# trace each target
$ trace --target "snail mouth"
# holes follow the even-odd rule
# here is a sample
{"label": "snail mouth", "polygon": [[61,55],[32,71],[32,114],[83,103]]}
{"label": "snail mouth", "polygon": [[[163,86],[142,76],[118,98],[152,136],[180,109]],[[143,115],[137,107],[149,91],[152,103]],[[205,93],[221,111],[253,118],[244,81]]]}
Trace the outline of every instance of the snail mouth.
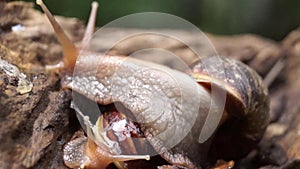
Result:
{"label": "snail mouth", "polygon": [[147,141],[143,132],[141,128],[141,124],[137,122],[135,117],[131,111],[123,106],[123,104],[119,102],[116,102],[105,105],[99,104],[94,102],[82,95],[74,92],[75,99],[71,102],[71,106],[76,112],[79,121],[82,127],[85,131],[88,137],[99,146],[104,148],[112,154],[123,155],[139,155],[147,153],[150,151],[154,151]]}
{"label": "snail mouth", "polygon": [[[149,160],[151,155],[155,150],[148,142],[146,139],[139,123],[135,122],[134,117],[131,111],[125,108],[122,104],[118,102],[105,105],[96,104],[79,93],[77,98],[71,102],[71,106],[76,112],[79,122],[86,133],[88,138],[83,154],[88,158],[83,159],[83,165],[88,166],[95,163],[99,163],[107,165],[110,163],[114,163],[117,168],[122,169],[125,167],[124,161],[139,160]],[[88,112],[91,105],[97,111]],[[70,159],[66,162],[69,163]],[[90,114],[95,113],[97,114]]]}
{"label": "snail mouth", "polygon": [[[113,152],[111,153],[127,155],[140,154],[146,154],[145,143],[145,137],[143,132],[142,132],[140,124],[135,121],[130,111],[124,107],[121,103],[113,103],[108,105],[98,105],[100,110],[101,108],[103,113],[99,118],[96,123],[96,131],[93,132],[97,135],[97,140],[100,140],[99,137],[104,138],[110,142],[116,143],[112,148]],[[110,143],[106,145],[111,145]]]}

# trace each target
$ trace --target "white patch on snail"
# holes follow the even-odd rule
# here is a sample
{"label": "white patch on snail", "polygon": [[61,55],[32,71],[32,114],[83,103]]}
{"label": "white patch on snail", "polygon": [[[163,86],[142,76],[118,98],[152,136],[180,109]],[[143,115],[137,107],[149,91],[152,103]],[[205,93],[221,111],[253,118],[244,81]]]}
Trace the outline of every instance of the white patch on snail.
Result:
{"label": "white patch on snail", "polygon": [[235,78],[238,79],[242,79],[241,75],[239,74],[235,74]]}
{"label": "white patch on snail", "polygon": [[121,120],[117,122],[113,123],[112,129],[117,132],[123,131],[126,126],[126,120],[124,119],[122,120]]}

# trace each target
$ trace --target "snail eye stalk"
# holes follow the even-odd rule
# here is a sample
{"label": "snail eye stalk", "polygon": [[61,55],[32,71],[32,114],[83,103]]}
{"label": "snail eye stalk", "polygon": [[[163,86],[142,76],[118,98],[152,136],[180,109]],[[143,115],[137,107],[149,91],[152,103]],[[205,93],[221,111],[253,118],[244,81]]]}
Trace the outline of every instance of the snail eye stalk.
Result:
{"label": "snail eye stalk", "polygon": [[64,56],[63,61],[63,65],[58,66],[58,67],[62,67],[65,69],[69,69],[69,71],[73,71],[76,61],[78,55],[78,51],[76,47],[73,43],[67,36],[58,23],[54,17],[43,2],[42,0],[36,0],[36,4],[38,4],[42,9],[46,15],[52,26],[55,32],[58,39],[62,46]]}
{"label": "snail eye stalk", "polygon": [[91,11],[88,22],[84,36],[82,40],[82,44],[85,48],[85,49],[89,50],[90,41],[92,37],[92,35],[94,32],[95,25],[97,13],[98,6],[98,2],[94,1],[91,6],[92,6]]}

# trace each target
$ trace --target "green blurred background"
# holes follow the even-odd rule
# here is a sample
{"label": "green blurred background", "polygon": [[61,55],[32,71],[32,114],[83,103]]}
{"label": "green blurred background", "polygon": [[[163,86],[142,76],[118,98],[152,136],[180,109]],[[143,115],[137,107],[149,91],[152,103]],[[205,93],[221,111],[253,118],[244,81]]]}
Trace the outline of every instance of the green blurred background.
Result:
{"label": "green blurred background", "polygon": [[[300,0],[98,0],[100,5],[97,22],[97,26],[102,26],[113,20],[126,15],[139,12],[163,12],[176,15],[189,21],[197,26],[204,31],[217,34],[227,34],[254,33],[277,40],[284,38],[288,33],[300,25]],[[75,17],[85,20],[88,18],[90,7],[92,0],[44,0],[48,7],[54,14]],[[26,0],[34,2],[36,0]]]}

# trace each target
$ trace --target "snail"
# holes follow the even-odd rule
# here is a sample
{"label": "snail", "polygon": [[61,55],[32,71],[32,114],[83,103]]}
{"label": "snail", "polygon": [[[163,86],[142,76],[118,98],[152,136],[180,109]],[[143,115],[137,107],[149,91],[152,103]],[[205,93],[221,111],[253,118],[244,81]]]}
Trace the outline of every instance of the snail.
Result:
{"label": "snail", "polygon": [[[62,89],[71,89],[74,93],[73,97],[80,98],[71,105],[76,111],[83,127],[86,131],[88,138],[79,138],[68,143],[64,149],[64,163],[71,168],[105,168],[112,163],[119,168],[126,168],[126,161],[135,160],[149,160],[150,155],[159,154],[166,162],[179,168],[199,169],[206,163],[206,154],[212,158],[235,159],[248,153],[260,140],[267,126],[269,117],[268,113],[269,103],[267,90],[258,74],[253,70],[241,62],[226,58],[220,56],[221,64],[216,65],[208,58],[206,62],[210,65],[204,64],[203,60],[197,61],[192,67],[191,72],[182,72],[157,64],[128,57],[104,55],[84,50],[82,46],[78,48],[70,41],[41,0],[37,0],[51,23],[62,46],[64,57],[62,62],[52,68],[60,71]],[[218,130],[206,141],[201,132],[208,133],[212,131],[207,128],[213,120],[210,114],[210,110],[219,111],[221,102],[220,97],[212,97],[213,89],[221,93],[225,93],[226,99],[222,117],[217,126]],[[87,29],[81,44],[88,44],[93,32],[97,6],[94,1]],[[82,107],[80,99],[98,104],[101,114],[86,115],[86,109]],[[93,125],[91,121],[96,121]]]}

